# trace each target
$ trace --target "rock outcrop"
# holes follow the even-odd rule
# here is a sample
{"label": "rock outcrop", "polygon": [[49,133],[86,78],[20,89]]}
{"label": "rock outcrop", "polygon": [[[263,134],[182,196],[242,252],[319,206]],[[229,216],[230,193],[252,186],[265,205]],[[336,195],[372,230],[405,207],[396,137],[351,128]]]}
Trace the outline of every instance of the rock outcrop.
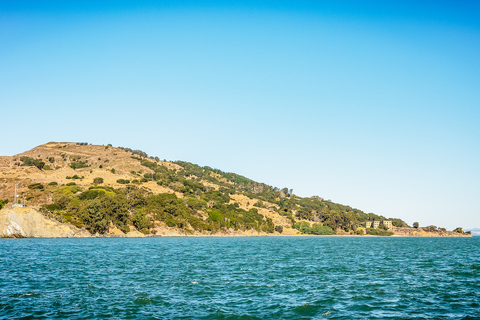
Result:
{"label": "rock outcrop", "polygon": [[33,208],[9,207],[10,208],[5,207],[0,212],[0,237],[21,238],[27,237],[30,238],[56,238],[79,237],[90,237],[91,235],[88,231],[77,228],[73,225],[61,223],[55,220],[49,219]]}
{"label": "rock outcrop", "polygon": [[25,232],[22,229],[18,224],[13,221],[8,222],[3,229],[3,234],[2,232],[3,237],[14,238],[25,238],[26,236]]}
{"label": "rock outcrop", "polygon": [[146,237],[146,235],[136,230],[135,230],[128,232],[125,236],[125,237],[130,238],[142,238]]}
{"label": "rock outcrop", "polygon": [[471,237],[471,235],[469,234],[463,233],[459,233],[452,231],[442,231],[444,232],[438,231],[432,232],[424,230],[423,228],[416,228],[400,227],[402,228],[397,227],[393,227],[394,236],[420,237]]}

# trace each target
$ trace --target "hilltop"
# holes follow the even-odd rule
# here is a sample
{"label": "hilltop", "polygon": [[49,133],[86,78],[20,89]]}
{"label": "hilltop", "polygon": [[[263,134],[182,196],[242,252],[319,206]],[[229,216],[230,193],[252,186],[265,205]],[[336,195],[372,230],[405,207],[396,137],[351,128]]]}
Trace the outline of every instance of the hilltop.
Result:
{"label": "hilltop", "polygon": [[124,235],[133,233],[147,235],[248,235],[345,234],[357,235],[366,234],[391,235],[396,227],[402,235],[414,235],[420,231],[448,235],[444,229],[412,230],[400,219],[392,219],[393,230],[373,230],[362,228],[362,222],[369,220],[385,220],[385,217],[325,200],[317,196],[305,198],[294,195],[291,189],[268,186],[239,175],[182,161],[171,162],[147,155],[144,151],[120,147],[93,145],[87,143],[51,142],[17,155],[0,157],[0,206],[7,202],[14,203],[14,183],[18,182],[18,202],[39,211],[47,219],[70,225],[74,230],[87,230],[92,234]]}

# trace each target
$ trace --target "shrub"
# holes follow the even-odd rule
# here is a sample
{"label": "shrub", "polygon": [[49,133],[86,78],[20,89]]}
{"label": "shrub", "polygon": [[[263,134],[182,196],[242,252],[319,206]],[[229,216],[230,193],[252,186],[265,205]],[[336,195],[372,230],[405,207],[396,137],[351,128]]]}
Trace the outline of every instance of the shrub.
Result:
{"label": "shrub", "polygon": [[320,235],[331,235],[335,234],[334,230],[327,226],[319,225],[321,224],[314,224],[311,229],[311,234]]}
{"label": "shrub", "polygon": [[222,221],[223,219],[223,215],[220,213],[216,211],[213,211],[209,213],[209,216],[211,220],[215,222]]}
{"label": "shrub", "polygon": [[58,185],[58,183],[56,182],[51,182],[47,185],[55,186],[53,185]]}
{"label": "shrub", "polygon": [[96,177],[95,179],[94,177],[93,183],[98,184],[102,184],[104,181],[104,179],[100,177]]}
{"label": "shrub", "polygon": [[101,189],[93,189],[81,193],[78,197],[81,200],[92,200],[105,195],[107,193],[105,190]]}
{"label": "shrub", "polygon": [[81,177],[77,175],[73,175],[75,176],[67,176],[66,179],[83,179],[84,177],[85,176],[81,176]]}
{"label": "shrub", "polygon": [[283,226],[278,225],[275,227],[275,231],[281,234],[282,232],[283,234]]}
{"label": "shrub", "polygon": [[37,190],[35,189],[43,190],[44,188],[44,186],[40,183],[35,183],[28,186],[28,188],[32,190]]}
{"label": "shrub", "polygon": [[89,167],[90,166],[85,163],[87,162],[77,161],[73,161],[70,163],[70,167],[73,169],[76,169]]}
{"label": "shrub", "polygon": [[58,205],[56,204],[50,204],[49,205],[45,205],[41,206],[44,207],[50,211],[58,211],[63,209]]}
{"label": "shrub", "polygon": [[129,184],[130,182],[130,180],[120,179],[119,178],[116,182],[120,184]]}
{"label": "shrub", "polygon": [[30,157],[24,156],[19,159],[22,161],[22,166],[35,166],[40,170],[42,170],[45,165],[45,161],[44,163],[41,159],[35,159]]}
{"label": "shrub", "polygon": [[365,234],[363,229],[359,229],[361,228],[357,229],[356,228],[355,233],[357,235],[364,235]]}
{"label": "shrub", "polygon": [[115,169],[113,168],[110,170],[112,174],[115,174]]}
{"label": "shrub", "polygon": [[8,203],[8,199],[3,199],[5,200],[0,200],[0,210]]}
{"label": "shrub", "polygon": [[69,182],[71,183],[67,183],[66,186],[74,186],[77,184],[74,182]]}
{"label": "shrub", "polygon": [[384,230],[371,228],[367,228],[366,231],[366,233],[370,235],[385,236],[390,236],[394,234],[393,232],[385,231]]}
{"label": "shrub", "polygon": [[40,170],[42,170],[45,166],[45,162],[41,161],[39,161],[35,163],[35,166]]}
{"label": "shrub", "polygon": [[324,226],[320,224],[313,224],[311,227],[308,222],[304,221],[302,222],[298,222],[294,224],[294,228],[305,234],[326,235],[331,235],[335,234],[334,230],[328,226]]}
{"label": "shrub", "polygon": [[304,222],[299,222],[295,223],[293,227],[297,230],[303,233],[310,233],[311,230],[310,225],[308,222],[302,221]]}
{"label": "shrub", "polygon": [[264,206],[264,204],[262,200],[258,200],[254,205],[254,207],[256,207],[263,208]]}
{"label": "shrub", "polygon": [[22,156],[20,159],[21,162],[22,160],[22,166],[34,166],[36,160],[33,158],[25,156]]}

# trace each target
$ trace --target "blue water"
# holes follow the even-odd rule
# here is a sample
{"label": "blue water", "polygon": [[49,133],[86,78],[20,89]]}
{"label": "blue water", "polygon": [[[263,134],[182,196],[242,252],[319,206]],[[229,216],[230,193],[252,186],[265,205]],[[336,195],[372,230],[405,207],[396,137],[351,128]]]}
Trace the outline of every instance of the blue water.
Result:
{"label": "blue water", "polygon": [[206,238],[84,239],[0,239],[0,319],[94,319],[98,318],[143,319],[480,319],[480,238],[282,237],[225,238]]}

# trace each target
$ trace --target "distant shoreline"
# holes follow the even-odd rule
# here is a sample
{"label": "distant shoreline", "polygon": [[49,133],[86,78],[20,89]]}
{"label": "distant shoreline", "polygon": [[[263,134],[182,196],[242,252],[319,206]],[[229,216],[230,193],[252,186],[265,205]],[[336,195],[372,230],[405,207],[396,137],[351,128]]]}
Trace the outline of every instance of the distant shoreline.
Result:
{"label": "distant shoreline", "polygon": [[396,235],[388,236],[366,235],[303,235],[298,235],[147,235],[143,237],[123,236],[116,235],[88,236],[57,237],[24,237],[20,238],[12,237],[0,237],[0,239],[111,239],[109,238],[118,239],[137,239],[160,238],[255,238],[278,237],[337,237],[366,238],[467,238],[480,237],[479,235],[470,235],[448,236],[412,236]]}

